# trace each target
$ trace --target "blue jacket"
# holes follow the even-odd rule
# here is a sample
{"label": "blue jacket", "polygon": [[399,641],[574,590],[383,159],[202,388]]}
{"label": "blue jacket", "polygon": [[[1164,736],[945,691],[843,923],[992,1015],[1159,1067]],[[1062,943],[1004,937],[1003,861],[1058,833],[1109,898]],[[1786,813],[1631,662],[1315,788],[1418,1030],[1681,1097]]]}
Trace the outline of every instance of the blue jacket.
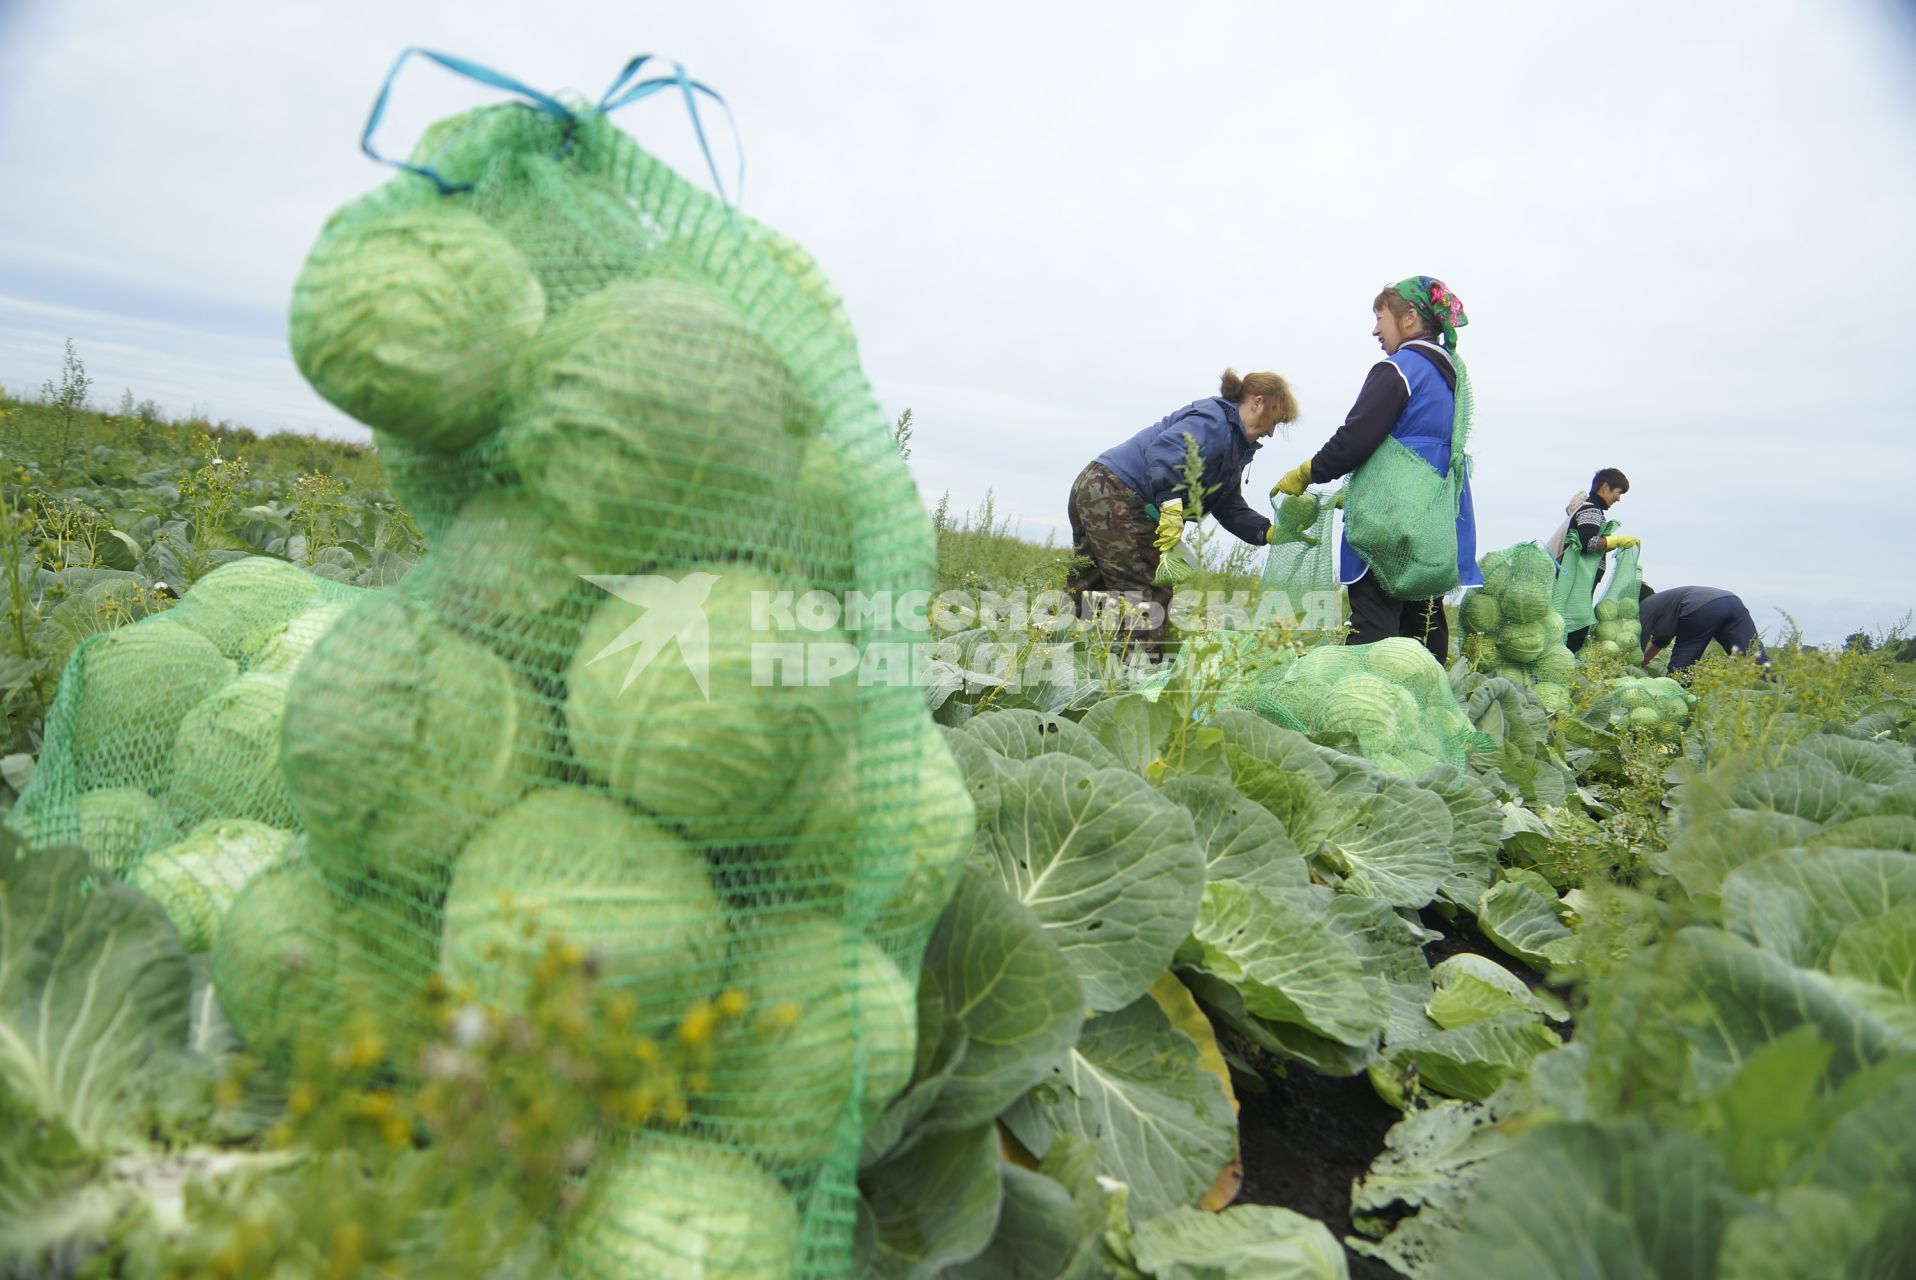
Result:
{"label": "blue jacket", "polygon": [[[1356,470],[1387,437],[1394,437],[1441,474],[1449,469],[1455,397],[1446,373],[1456,376],[1446,353],[1431,343],[1412,341],[1374,367],[1344,425],[1312,460],[1312,480],[1322,484]],[[1481,585],[1482,579],[1476,560],[1476,535],[1471,487],[1466,476],[1456,526],[1460,585]],[[1346,585],[1361,579],[1370,569],[1345,536],[1340,543],[1339,580]]]}
{"label": "blue jacket", "polygon": [[1243,473],[1263,443],[1247,439],[1236,405],[1218,396],[1190,403],[1095,459],[1155,507],[1175,498],[1191,505],[1184,486],[1185,434],[1193,436],[1203,463],[1202,482],[1209,491],[1203,498],[1203,509],[1234,535],[1251,544],[1264,545],[1271,521],[1251,510],[1241,494]]}

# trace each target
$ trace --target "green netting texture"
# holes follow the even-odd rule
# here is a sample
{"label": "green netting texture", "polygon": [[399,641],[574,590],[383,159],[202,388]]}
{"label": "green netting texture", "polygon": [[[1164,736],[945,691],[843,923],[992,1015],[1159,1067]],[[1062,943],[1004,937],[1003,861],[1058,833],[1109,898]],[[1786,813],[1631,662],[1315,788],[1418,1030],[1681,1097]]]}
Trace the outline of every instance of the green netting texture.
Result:
{"label": "green netting texture", "polygon": [[1532,689],[1550,711],[1562,713],[1572,706],[1568,685],[1576,666],[1576,657],[1564,644],[1564,618],[1553,608],[1552,596],[1557,580],[1557,566],[1541,543],[1527,542],[1489,553],[1480,562],[1485,584],[1466,593],[1459,612],[1465,631],[1464,653],[1479,669],[1511,679]]}
{"label": "green netting texture", "polygon": [[1643,640],[1639,620],[1641,576],[1639,547],[1632,546],[1616,552],[1604,594],[1594,605],[1594,625],[1583,652],[1591,655],[1617,656],[1632,664],[1640,662],[1643,654]]}
{"label": "green netting texture", "polygon": [[[1601,571],[1605,557],[1604,553],[1592,554],[1582,552],[1573,537],[1566,542],[1561,564],[1561,570],[1552,587],[1552,607],[1562,617],[1566,635],[1571,631],[1590,627],[1595,620],[1593,597],[1598,575]],[[1598,532],[1606,538],[1619,527],[1615,521],[1606,521]]]}
{"label": "green netting texture", "polygon": [[1453,353],[1451,357],[1457,373],[1449,469],[1441,474],[1400,441],[1390,437],[1354,472],[1346,486],[1345,534],[1390,596],[1402,600],[1420,600],[1440,596],[1458,586],[1456,524],[1471,463],[1466,447],[1474,411],[1474,395],[1466,366]]}
{"label": "green netting texture", "polygon": [[[563,1248],[571,1276],[837,1277],[849,1272],[861,1127],[912,1071],[917,965],[974,833],[963,777],[896,652],[911,633],[885,630],[886,601],[931,586],[933,530],[865,382],[844,309],[807,253],[687,183],[594,112],[572,122],[505,105],[434,125],[415,153],[465,192],[405,173],[333,215],[310,253],[291,301],[292,354],[318,392],[373,428],[393,485],[428,536],[428,553],[395,588],[343,589],[281,562],[242,559],[197,582],[174,610],[82,645],[58,689],[42,764],[12,819],[34,842],[73,841],[165,902],[191,945],[210,950],[218,999],[249,1045],[271,1057],[372,1016],[402,1045],[421,1036],[428,983],[504,1026],[521,1012],[541,956],[576,948],[604,987],[629,994],[634,1034],[697,1047],[678,1102],[607,1136]],[[656,1187],[678,1188],[670,1215],[647,1200]]]}
{"label": "green netting texture", "polygon": [[1591,705],[1578,717],[1585,723],[1613,731],[1635,731],[1673,740],[1679,737],[1691,717],[1697,699],[1678,681],[1669,677],[1623,676],[1611,680]]}
{"label": "green netting texture", "polygon": [[1274,529],[1261,574],[1260,597],[1281,592],[1289,617],[1308,617],[1323,601],[1327,609],[1335,606],[1337,589],[1334,526],[1336,509],[1341,504],[1341,494],[1320,493],[1307,490],[1304,494],[1283,496],[1273,509]]}
{"label": "green netting texture", "polygon": [[1295,660],[1269,670],[1233,690],[1232,704],[1248,707],[1277,724],[1324,740],[1342,735],[1355,740],[1356,749],[1385,772],[1415,778],[1439,763],[1462,768],[1477,732],[1460,707],[1445,672],[1421,641],[1399,637],[1364,645],[1319,645]]}

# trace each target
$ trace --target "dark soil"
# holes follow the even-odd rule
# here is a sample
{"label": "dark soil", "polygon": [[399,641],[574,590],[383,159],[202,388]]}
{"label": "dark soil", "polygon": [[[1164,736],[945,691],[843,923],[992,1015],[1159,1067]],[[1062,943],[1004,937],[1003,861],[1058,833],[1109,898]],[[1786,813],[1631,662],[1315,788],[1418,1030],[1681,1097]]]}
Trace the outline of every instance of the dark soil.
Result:
{"label": "dark soil", "polygon": [[[1284,1076],[1267,1067],[1259,1073],[1266,1090],[1258,1093],[1239,1080],[1239,1127],[1244,1180],[1236,1203],[1282,1206],[1321,1220],[1340,1240],[1356,1233],[1349,1216],[1351,1187],[1383,1149],[1385,1134],[1401,1114],[1378,1097],[1365,1075],[1346,1078],[1324,1077],[1292,1063]],[[1466,916],[1447,922],[1432,916],[1425,923],[1444,932],[1424,949],[1432,966],[1460,952],[1471,951],[1504,966],[1533,987],[1542,984],[1538,975],[1484,938]],[[1345,1250],[1352,1280],[1403,1280],[1396,1271],[1380,1261]]]}
{"label": "dark soil", "polygon": [[[1264,1076],[1269,1091],[1240,1090],[1239,1126],[1244,1179],[1237,1203],[1282,1206],[1321,1220],[1340,1240],[1353,1233],[1349,1215],[1351,1182],[1364,1174],[1383,1147],[1384,1136],[1400,1114],[1377,1096],[1366,1077],[1328,1078],[1294,1065],[1284,1077]],[[1402,1280],[1396,1271],[1382,1263],[1345,1250],[1353,1280]]]}

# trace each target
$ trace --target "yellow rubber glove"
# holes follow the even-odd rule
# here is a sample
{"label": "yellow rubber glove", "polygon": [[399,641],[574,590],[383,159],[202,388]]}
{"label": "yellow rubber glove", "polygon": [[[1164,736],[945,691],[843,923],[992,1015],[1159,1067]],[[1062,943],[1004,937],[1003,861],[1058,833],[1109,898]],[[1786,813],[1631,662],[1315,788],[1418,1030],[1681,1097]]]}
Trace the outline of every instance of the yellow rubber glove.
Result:
{"label": "yellow rubber glove", "polygon": [[1639,546],[1641,540],[1631,535],[1608,535],[1606,539],[1606,547],[1610,550],[1621,550]]}
{"label": "yellow rubber glove", "polygon": [[1173,499],[1166,502],[1161,506],[1155,543],[1161,553],[1169,552],[1181,539],[1183,527],[1183,505],[1181,500]]}
{"label": "yellow rubber glove", "polygon": [[1275,498],[1280,495],[1301,495],[1312,481],[1311,462],[1307,459],[1282,477],[1271,490],[1271,496]]}

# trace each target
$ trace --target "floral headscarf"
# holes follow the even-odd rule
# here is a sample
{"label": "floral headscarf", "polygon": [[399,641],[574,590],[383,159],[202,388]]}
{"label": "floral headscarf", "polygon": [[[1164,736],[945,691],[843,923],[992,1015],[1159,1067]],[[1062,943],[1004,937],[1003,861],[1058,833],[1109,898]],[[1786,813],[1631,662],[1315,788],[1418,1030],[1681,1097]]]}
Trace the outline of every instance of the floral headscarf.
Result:
{"label": "floral headscarf", "polygon": [[1430,276],[1416,276],[1399,281],[1391,287],[1408,302],[1426,325],[1442,334],[1445,347],[1454,351],[1457,345],[1457,329],[1466,325],[1468,320],[1460,300],[1444,283]]}

